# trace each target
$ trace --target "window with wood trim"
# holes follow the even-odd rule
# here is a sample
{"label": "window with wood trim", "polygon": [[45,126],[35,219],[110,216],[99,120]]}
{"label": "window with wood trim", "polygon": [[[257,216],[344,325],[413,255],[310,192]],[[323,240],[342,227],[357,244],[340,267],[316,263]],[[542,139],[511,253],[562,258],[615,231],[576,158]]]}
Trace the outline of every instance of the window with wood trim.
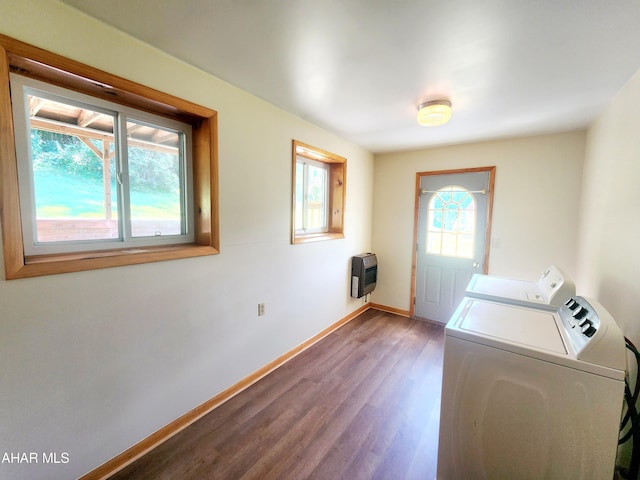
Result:
{"label": "window with wood trim", "polygon": [[217,116],[216,112],[0,35],[0,202],[6,279],[19,278],[214,254],[219,252],[217,197]]}
{"label": "window with wood trim", "polygon": [[11,73],[11,84],[24,248],[26,255],[161,245],[193,242],[192,174],[190,125],[91,97]]}
{"label": "window with wood trim", "polygon": [[344,211],[346,188],[346,162],[345,158],[294,140],[293,145],[293,170],[292,243],[302,243],[311,241],[331,239],[344,237]]}

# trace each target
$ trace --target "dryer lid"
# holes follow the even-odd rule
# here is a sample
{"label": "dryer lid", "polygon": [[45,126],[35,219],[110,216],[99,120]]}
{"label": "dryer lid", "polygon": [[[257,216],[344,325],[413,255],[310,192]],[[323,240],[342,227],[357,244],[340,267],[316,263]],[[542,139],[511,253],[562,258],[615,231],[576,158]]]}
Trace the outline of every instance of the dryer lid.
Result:
{"label": "dryer lid", "polygon": [[474,274],[467,287],[466,293],[470,296],[481,298],[503,300],[511,300],[514,302],[521,302],[542,304],[546,304],[547,300],[537,284],[533,282],[479,274]]}

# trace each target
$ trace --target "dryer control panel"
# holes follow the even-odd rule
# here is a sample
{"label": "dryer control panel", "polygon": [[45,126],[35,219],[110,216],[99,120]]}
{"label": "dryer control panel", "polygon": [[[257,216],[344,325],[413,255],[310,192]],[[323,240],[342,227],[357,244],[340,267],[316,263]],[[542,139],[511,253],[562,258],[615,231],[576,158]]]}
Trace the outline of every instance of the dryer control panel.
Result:
{"label": "dryer control panel", "polygon": [[576,358],[583,361],[613,368],[619,370],[626,370],[626,357],[624,345],[624,338],[619,328],[609,313],[600,303],[593,299],[589,299],[579,296],[573,296],[567,300],[558,312],[562,321],[563,335],[571,348]]}
{"label": "dryer control panel", "polygon": [[567,297],[575,295],[575,285],[572,280],[567,277],[557,266],[552,266],[545,270],[536,283],[539,290],[544,298],[544,302],[551,305],[561,306],[564,301]]}

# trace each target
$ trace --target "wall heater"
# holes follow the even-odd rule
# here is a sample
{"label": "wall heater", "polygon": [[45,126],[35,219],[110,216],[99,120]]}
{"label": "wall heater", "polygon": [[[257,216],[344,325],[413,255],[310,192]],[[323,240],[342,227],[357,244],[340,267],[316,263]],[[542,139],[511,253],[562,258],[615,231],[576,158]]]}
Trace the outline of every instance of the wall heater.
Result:
{"label": "wall heater", "polygon": [[364,253],[366,254],[357,255],[352,257],[351,297],[359,298],[372,292],[375,288],[377,280],[377,259],[375,254],[371,253]]}

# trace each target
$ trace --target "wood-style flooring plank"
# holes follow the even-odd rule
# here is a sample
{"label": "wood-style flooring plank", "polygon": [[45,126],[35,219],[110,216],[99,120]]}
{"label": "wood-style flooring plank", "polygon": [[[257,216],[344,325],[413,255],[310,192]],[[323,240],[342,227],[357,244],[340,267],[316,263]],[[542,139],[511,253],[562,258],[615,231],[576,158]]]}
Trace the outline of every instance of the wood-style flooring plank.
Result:
{"label": "wood-style flooring plank", "polygon": [[207,479],[259,480],[304,479],[392,480],[435,478],[442,366],[443,330],[441,326],[374,310],[368,310],[312,346],[121,471],[112,476],[110,480]]}

